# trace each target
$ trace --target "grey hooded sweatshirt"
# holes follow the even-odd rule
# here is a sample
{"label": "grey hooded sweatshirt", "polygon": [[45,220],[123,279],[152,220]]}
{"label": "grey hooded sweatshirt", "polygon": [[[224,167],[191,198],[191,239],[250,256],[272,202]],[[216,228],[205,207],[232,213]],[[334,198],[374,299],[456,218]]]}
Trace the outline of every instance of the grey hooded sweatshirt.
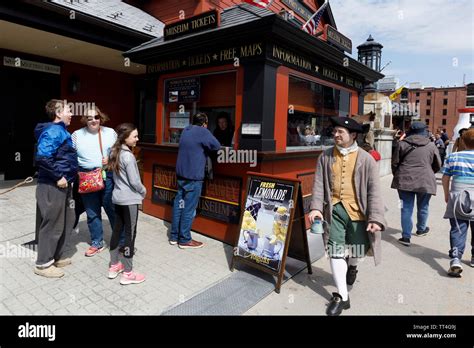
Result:
{"label": "grey hooded sweatshirt", "polygon": [[399,190],[424,193],[435,195],[437,187],[435,173],[441,168],[441,161],[438,149],[426,136],[417,134],[409,136],[397,144],[392,157],[392,172],[394,176],[391,187]]}
{"label": "grey hooded sweatshirt", "polygon": [[120,169],[118,175],[114,171],[113,175],[114,181],[114,187],[112,197],[112,203],[119,205],[128,205],[141,204],[146,194],[146,189],[141,181],[137,164],[134,156],[129,147],[123,144],[121,150],[119,158]]}

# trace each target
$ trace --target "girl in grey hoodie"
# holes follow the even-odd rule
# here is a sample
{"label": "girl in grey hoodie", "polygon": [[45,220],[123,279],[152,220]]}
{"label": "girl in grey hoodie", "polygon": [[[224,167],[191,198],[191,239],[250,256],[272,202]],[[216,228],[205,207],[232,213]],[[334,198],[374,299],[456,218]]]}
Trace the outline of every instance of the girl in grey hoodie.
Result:
{"label": "girl in grey hoodie", "polygon": [[[146,189],[141,182],[137,165],[136,160],[131,150],[135,146],[138,141],[138,132],[135,126],[129,123],[123,123],[118,126],[116,130],[117,134],[117,140],[112,148],[109,163],[109,167],[113,172],[115,186],[112,195],[112,201],[115,206],[115,212],[116,216],[110,246],[110,252],[111,258],[109,269],[108,278],[113,279],[122,273],[120,284],[124,285],[142,283],[145,279],[145,275],[136,273],[132,270],[133,266],[133,256],[135,248],[135,242],[137,227],[138,209],[146,194]],[[124,226],[125,240],[123,259],[123,264],[119,259],[119,243],[121,231]]]}

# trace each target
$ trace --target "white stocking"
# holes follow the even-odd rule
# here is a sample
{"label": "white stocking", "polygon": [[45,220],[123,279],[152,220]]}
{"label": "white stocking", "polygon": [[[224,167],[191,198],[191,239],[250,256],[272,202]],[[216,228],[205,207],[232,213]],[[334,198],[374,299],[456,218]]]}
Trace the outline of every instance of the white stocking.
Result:
{"label": "white stocking", "polygon": [[359,258],[351,257],[349,257],[348,261],[348,265],[351,266],[357,266],[359,261]]}
{"label": "white stocking", "polygon": [[334,281],[339,293],[344,301],[347,301],[348,297],[348,293],[346,281],[346,275],[348,267],[345,259],[341,258],[331,258],[330,261]]}

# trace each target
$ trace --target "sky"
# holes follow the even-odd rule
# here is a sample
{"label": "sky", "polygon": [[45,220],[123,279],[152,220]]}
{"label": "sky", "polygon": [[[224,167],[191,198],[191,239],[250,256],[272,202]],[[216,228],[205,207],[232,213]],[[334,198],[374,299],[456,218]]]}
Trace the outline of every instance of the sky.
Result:
{"label": "sky", "polygon": [[463,75],[466,74],[465,83],[474,82],[474,0],[329,0],[339,32],[352,39],[353,47],[352,57],[357,58],[357,46],[366,41],[370,33],[375,40],[383,45],[382,56],[382,67],[391,61],[382,72],[385,76],[395,76],[399,78],[401,84],[413,82],[420,82],[424,87],[459,86],[463,85]]}

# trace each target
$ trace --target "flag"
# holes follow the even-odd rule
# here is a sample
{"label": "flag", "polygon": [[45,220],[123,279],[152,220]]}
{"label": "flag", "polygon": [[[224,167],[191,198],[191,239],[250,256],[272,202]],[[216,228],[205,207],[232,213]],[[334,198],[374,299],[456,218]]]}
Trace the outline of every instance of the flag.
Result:
{"label": "flag", "polygon": [[245,2],[252,5],[262,8],[266,8],[274,1],[272,0],[242,0]]}
{"label": "flag", "polygon": [[326,0],[324,3],[310,18],[303,26],[302,29],[309,33],[311,35],[316,35],[317,28],[320,20],[325,10],[329,3],[328,0]]}
{"label": "flag", "polygon": [[403,89],[404,89],[404,86],[402,86],[396,90],[389,96],[390,100],[392,100],[392,101],[396,99],[398,95],[400,95],[401,94]]}

